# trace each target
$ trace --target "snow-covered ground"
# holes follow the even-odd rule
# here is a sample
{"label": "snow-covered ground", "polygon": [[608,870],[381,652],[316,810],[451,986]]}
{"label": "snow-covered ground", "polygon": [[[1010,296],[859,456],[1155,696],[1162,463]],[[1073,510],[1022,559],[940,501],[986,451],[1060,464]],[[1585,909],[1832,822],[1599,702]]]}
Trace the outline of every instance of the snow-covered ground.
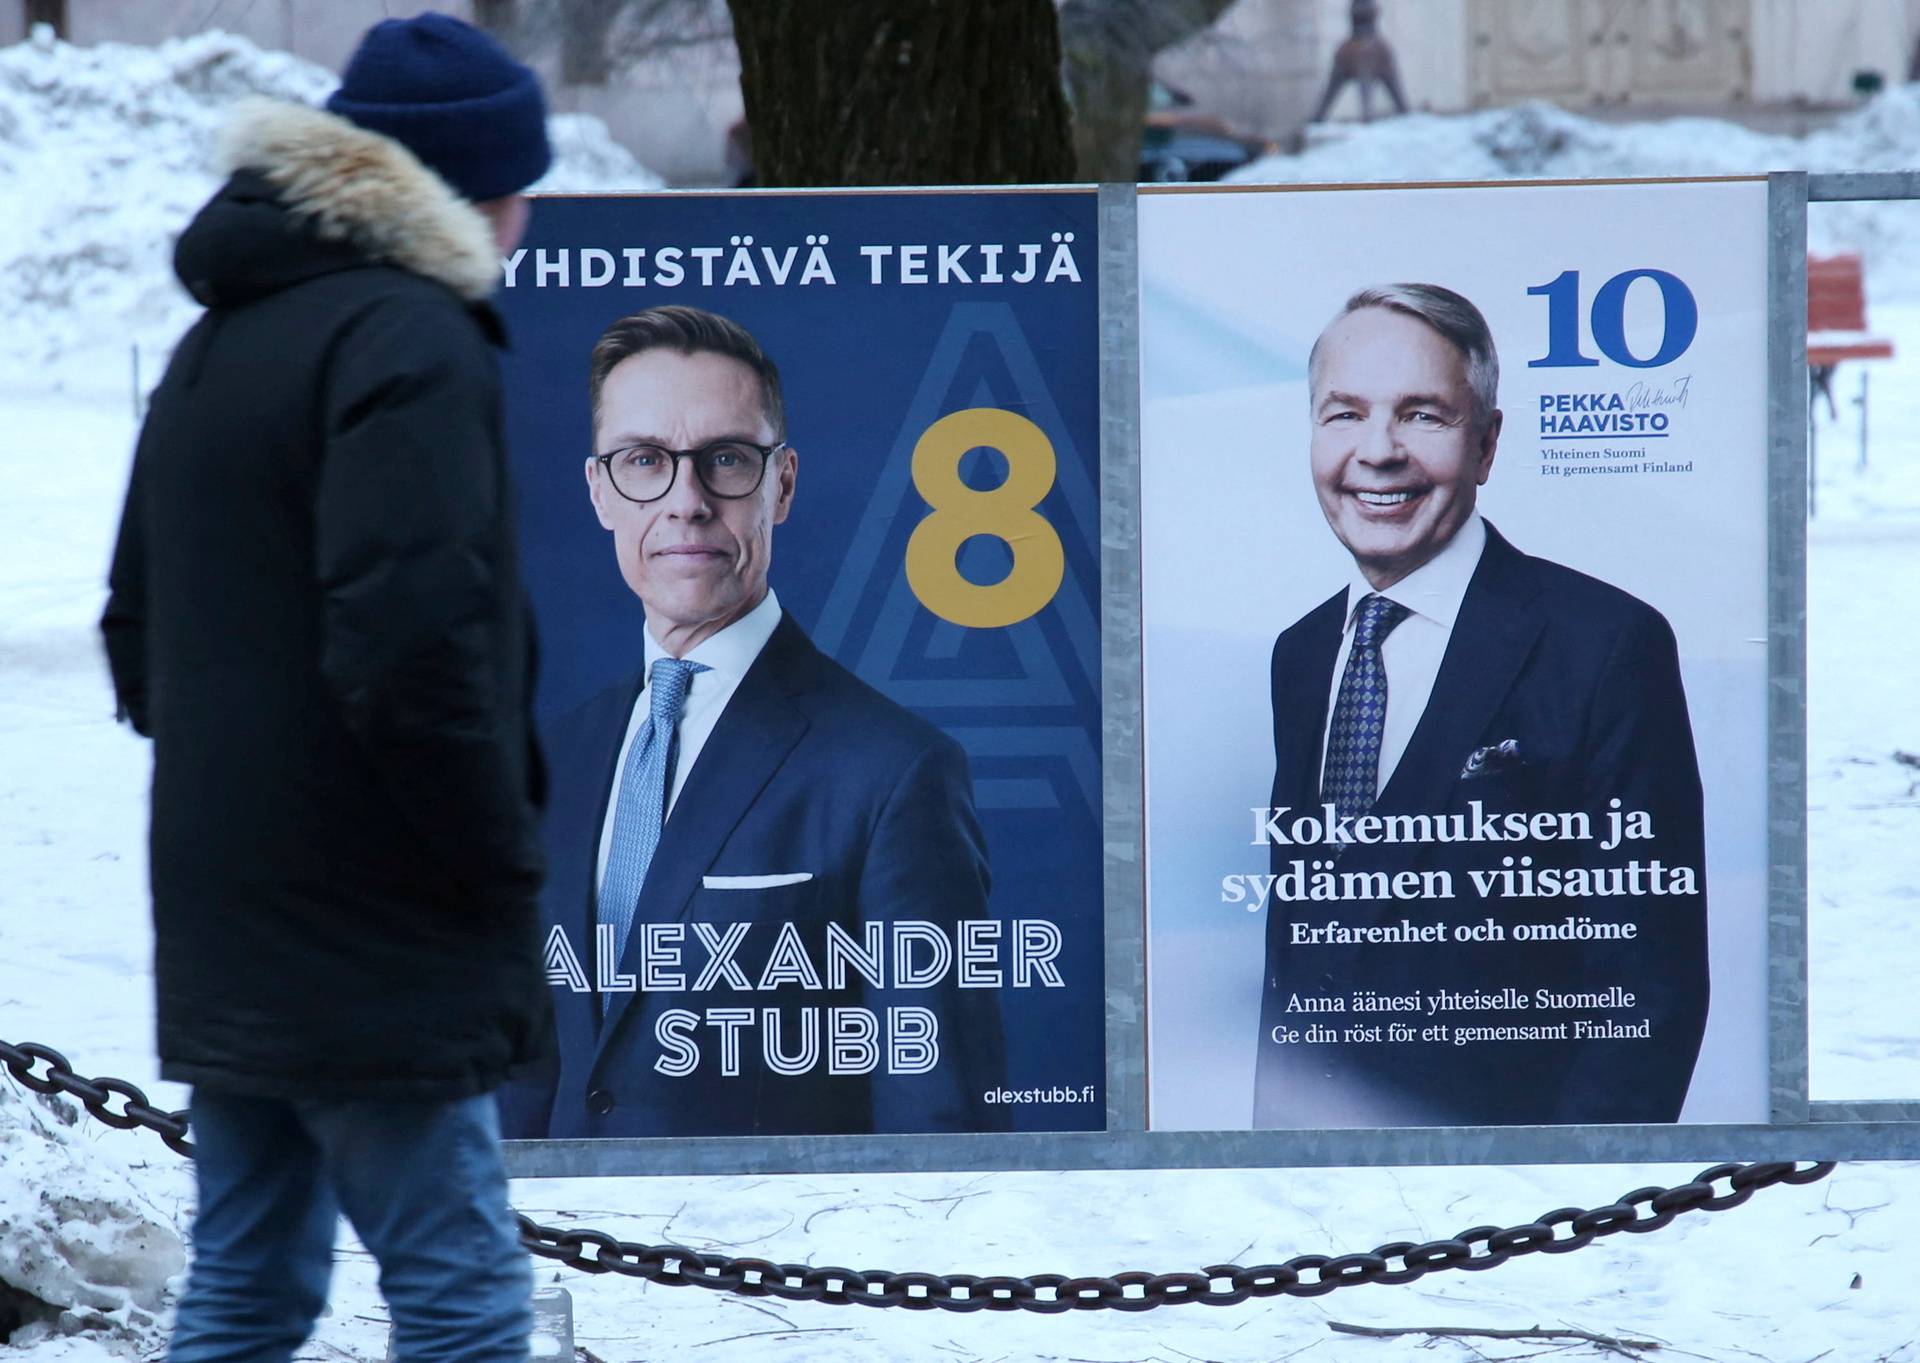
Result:
{"label": "snow-covered ground", "polygon": [[[129,337],[147,336],[147,378],[186,309],[165,275],[166,240],[213,182],[199,158],[222,99],[262,84],[310,98],[316,77],[288,59],[210,37],[157,50],[0,50],[0,527],[0,1038],[55,1044],[87,1071],[129,1077],[173,1107],[185,1094],[156,1080],[144,874],[146,748],[110,722],[111,700],[93,630],[133,432]],[[1330,1332],[1331,1320],[1390,1327],[1570,1328],[1664,1345],[1650,1357],[1807,1363],[1920,1363],[1920,1239],[1904,1222],[1920,1208],[1920,1165],[1851,1164],[1820,1185],[1764,1191],[1742,1209],[1480,1274],[1442,1274],[1404,1288],[1347,1290],[1317,1300],[1056,1317],[855,1311],[655,1287],[540,1268],[575,1293],[578,1343],[603,1359],[1064,1361],[1444,1360],[1619,1357],[1596,1344],[1361,1338]],[[539,1220],[782,1260],[985,1273],[1155,1271],[1360,1250],[1607,1200],[1639,1184],[1679,1182],[1693,1166],[550,1180],[516,1183],[514,1202]],[[1920,383],[1920,239],[1920,212],[1848,209],[1815,233],[1868,247],[1875,328],[1894,338],[1901,358],[1873,368],[1870,461],[1856,467],[1858,365],[1841,370],[1839,421],[1821,427],[1820,506],[1809,553],[1814,1095],[1920,1098],[1920,1026],[1904,992],[1920,934],[1920,771],[1895,756],[1920,753],[1912,583],[1920,582]],[[1920,150],[1920,101],[1899,90],[1858,119],[1851,152],[1838,130],[1799,146],[1699,120],[1676,129],[1603,128],[1549,110],[1389,125],[1343,141],[1344,166],[1305,158],[1267,173],[1305,179],[1611,173],[1891,164]],[[131,1228],[189,1222],[192,1171],[150,1135],[62,1125],[0,1080],[0,1277],[17,1267],[22,1226],[54,1205],[75,1237],[104,1233],[102,1205]],[[383,1358],[386,1322],[366,1255],[344,1242],[331,1313],[302,1359]],[[45,1363],[157,1354],[158,1333],[132,1298],[111,1317],[125,1334],[30,1335],[0,1356]],[[644,179],[581,127],[590,183]],[[9,1154],[30,1127],[65,1131],[39,1163]],[[1551,149],[1606,138],[1606,159],[1573,168]],[[1488,127],[1502,129],[1505,162],[1486,151]]]}
{"label": "snow-covered ground", "polygon": [[[1907,596],[1920,578],[1920,298],[1911,303],[1871,308],[1868,322],[1896,344],[1894,360],[1840,367],[1834,385],[1839,420],[1829,420],[1823,403],[1816,406],[1816,509],[1808,545],[1809,803],[1809,921],[1812,1096],[1819,1099],[1920,1099],[1920,1014],[1900,1003],[1901,982],[1920,958],[1920,716],[1920,645],[1904,623],[1920,618]],[[1869,448],[1862,468],[1859,437],[1861,380],[1866,379]],[[1920,202],[1888,210],[1920,221]]]}
{"label": "snow-covered ground", "polygon": [[[338,82],[325,68],[211,31],[149,47],[28,42],[0,49],[0,185],[6,188],[0,230],[0,358],[33,365],[57,386],[69,382],[62,361],[92,343],[118,342],[111,361],[124,374],[136,343],[156,357],[166,354],[196,309],[168,269],[174,236],[218,184],[212,161],[215,137],[233,100],[252,94],[316,104]],[[575,192],[654,189],[663,182],[611,139],[600,119],[564,114],[550,120],[556,163],[536,189]]]}
{"label": "snow-covered ground", "polygon": [[[1681,118],[1645,123],[1604,123],[1539,102],[1467,115],[1416,114],[1371,125],[1337,125],[1317,130],[1315,144],[1302,155],[1263,158],[1228,177],[1239,182],[1333,183],[1379,181],[1455,181],[1740,175],[1779,171],[1911,171],[1920,159],[1920,84],[1893,88],[1866,106],[1803,138],[1762,134],[1731,123],[1703,118]],[[1824,206],[1809,224],[1815,250],[1846,246],[1865,250],[1874,264],[1871,285],[1875,300],[1914,299],[1920,292],[1920,213],[1889,212],[1879,206],[1845,204]]]}

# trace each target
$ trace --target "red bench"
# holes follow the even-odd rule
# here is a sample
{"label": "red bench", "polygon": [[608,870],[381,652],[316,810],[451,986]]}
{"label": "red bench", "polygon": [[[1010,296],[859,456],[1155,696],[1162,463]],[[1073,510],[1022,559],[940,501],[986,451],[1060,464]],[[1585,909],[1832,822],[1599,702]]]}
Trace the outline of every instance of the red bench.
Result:
{"label": "red bench", "polygon": [[1863,258],[1859,252],[1843,252],[1827,256],[1810,254],[1807,261],[1808,334],[1807,353],[1812,394],[1826,397],[1830,417],[1837,415],[1831,386],[1834,370],[1842,360],[1891,358],[1895,352],[1891,341],[1867,333]]}

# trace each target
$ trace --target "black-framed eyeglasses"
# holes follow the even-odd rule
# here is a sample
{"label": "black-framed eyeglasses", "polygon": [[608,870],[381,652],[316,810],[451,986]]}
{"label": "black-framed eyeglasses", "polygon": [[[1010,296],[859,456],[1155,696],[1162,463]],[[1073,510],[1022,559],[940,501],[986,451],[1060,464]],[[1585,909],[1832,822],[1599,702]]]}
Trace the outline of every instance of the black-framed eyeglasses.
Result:
{"label": "black-framed eyeglasses", "polygon": [[714,497],[731,500],[751,496],[760,486],[772,455],[787,447],[786,441],[765,445],[738,439],[725,439],[687,450],[675,450],[652,444],[635,444],[594,456],[603,467],[616,491],[625,499],[643,504],[663,498],[674,486],[680,459],[689,459],[702,486]]}

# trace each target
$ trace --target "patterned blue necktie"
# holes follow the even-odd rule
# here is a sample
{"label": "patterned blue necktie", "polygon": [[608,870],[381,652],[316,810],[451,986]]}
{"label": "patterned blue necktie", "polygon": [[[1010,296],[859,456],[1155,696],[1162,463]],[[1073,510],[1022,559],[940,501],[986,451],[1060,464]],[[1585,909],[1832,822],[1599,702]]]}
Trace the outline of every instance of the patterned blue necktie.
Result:
{"label": "patterned blue necktie", "polygon": [[614,950],[608,971],[621,957],[631,929],[643,883],[661,837],[673,775],[677,730],[692,675],[709,670],[705,665],[672,658],[660,658],[652,666],[650,673],[650,712],[629,749],[622,774],[608,860],[597,900],[598,923],[614,928]]}
{"label": "patterned blue necktie", "polygon": [[1388,684],[1379,649],[1387,636],[1410,613],[1407,607],[1372,593],[1362,602],[1352,645],[1339,688],[1327,740],[1321,787],[1322,802],[1334,804],[1337,815],[1358,817],[1368,811],[1377,799],[1381,745],[1388,700]]}

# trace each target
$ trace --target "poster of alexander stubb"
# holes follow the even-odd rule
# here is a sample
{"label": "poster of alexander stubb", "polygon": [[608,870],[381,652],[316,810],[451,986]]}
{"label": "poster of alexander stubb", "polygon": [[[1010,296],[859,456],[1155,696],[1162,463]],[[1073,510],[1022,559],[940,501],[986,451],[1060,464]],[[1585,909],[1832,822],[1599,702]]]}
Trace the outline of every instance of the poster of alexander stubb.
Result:
{"label": "poster of alexander stubb", "polygon": [[1104,1125],[1100,784],[1096,197],[1089,191],[557,196],[540,200],[500,297],[513,344],[503,363],[525,564],[542,645],[538,711],[552,779],[544,823],[543,959],[559,1035],[556,1064],[502,1094],[503,1131],[525,1139],[1094,1130]]}

